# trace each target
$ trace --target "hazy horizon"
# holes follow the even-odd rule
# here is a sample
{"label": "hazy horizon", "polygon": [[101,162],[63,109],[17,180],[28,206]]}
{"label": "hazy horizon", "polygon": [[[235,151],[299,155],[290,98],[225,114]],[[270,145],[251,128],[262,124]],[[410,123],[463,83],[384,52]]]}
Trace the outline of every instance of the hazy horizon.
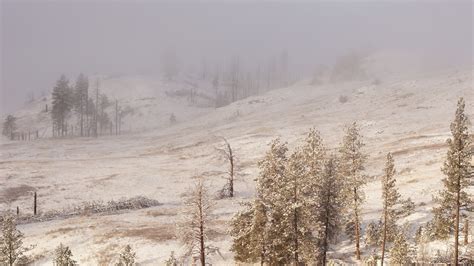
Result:
{"label": "hazy horizon", "polygon": [[206,60],[210,67],[218,65],[222,67],[234,56],[239,56],[246,65],[264,64],[269,57],[285,51],[289,54],[291,68],[301,75],[309,75],[317,65],[332,63],[336,57],[348,52],[358,50],[406,50],[427,58],[433,58],[457,65],[472,65],[473,30],[472,25],[472,1],[442,2],[406,2],[400,3],[334,2],[295,3],[275,2],[229,2],[225,3],[205,2],[113,1],[9,1],[1,0],[1,74],[0,113],[11,112],[21,107],[28,93],[33,92],[38,95],[51,89],[60,74],[65,73],[72,82],[80,72],[87,74],[156,75],[160,72],[160,58],[165,51],[172,50],[176,52],[183,68],[198,67],[201,61]]}

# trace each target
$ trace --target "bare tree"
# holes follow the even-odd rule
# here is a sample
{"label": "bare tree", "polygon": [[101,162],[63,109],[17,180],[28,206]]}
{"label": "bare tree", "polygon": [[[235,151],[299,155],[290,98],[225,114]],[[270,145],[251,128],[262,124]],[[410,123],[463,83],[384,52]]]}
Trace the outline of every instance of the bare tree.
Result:
{"label": "bare tree", "polygon": [[233,197],[234,195],[234,176],[235,156],[233,152],[232,148],[230,144],[225,137],[223,139],[225,143],[225,148],[219,149],[218,149],[229,163],[229,167],[228,171],[227,182],[221,192],[221,197]]}
{"label": "bare tree", "polygon": [[240,62],[239,57],[234,57],[231,62],[229,72],[229,76],[231,95],[231,102],[235,102],[238,98],[238,91],[240,88]]}
{"label": "bare tree", "polygon": [[212,219],[212,212],[214,204],[211,198],[202,178],[199,178],[198,182],[196,183],[189,196],[186,197],[184,201],[185,208],[184,210],[185,218],[180,227],[180,238],[187,250],[186,255],[199,254],[199,258],[202,266],[206,265],[206,252],[209,247],[205,245],[208,239],[210,230],[209,225]]}

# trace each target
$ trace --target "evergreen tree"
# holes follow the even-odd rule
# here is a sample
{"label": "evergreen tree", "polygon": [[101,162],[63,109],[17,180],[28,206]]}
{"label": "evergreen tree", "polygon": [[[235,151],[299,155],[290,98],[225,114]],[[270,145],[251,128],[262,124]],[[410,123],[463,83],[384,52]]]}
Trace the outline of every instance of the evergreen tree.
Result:
{"label": "evergreen tree", "polygon": [[386,243],[392,239],[396,232],[396,222],[398,218],[397,212],[394,206],[399,202],[400,194],[395,186],[396,182],[395,176],[396,170],[395,170],[393,157],[391,153],[387,153],[387,159],[384,171],[384,175],[382,178],[382,195],[383,205],[382,228],[382,247],[381,266],[384,262]]}
{"label": "evergreen tree", "polygon": [[278,202],[278,207],[283,213],[280,227],[285,229],[282,236],[287,236],[289,239],[285,239],[287,248],[282,251],[287,253],[287,260],[299,264],[300,262],[307,263],[315,261],[315,252],[317,249],[317,228],[319,228],[319,219],[315,219],[314,215],[315,199],[317,195],[313,189],[314,185],[313,180],[307,178],[313,177],[305,173],[306,167],[305,162],[303,159],[304,155],[301,150],[298,150],[291,155],[289,159],[286,173],[284,175],[284,181],[281,185]]}
{"label": "evergreen tree", "polygon": [[200,259],[201,265],[206,265],[206,255],[207,249],[206,242],[209,237],[211,218],[212,220],[212,212],[214,204],[211,199],[207,188],[204,184],[204,181],[200,178],[193,189],[190,195],[186,197],[184,202],[185,206],[184,214],[186,215],[185,220],[180,231],[181,235],[180,237],[187,250],[187,255],[198,254]]}
{"label": "evergreen tree", "polygon": [[237,261],[247,263],[253,263],[260,262],[262,265],[266,260],[267,245],[266,241],[267,229],[267,218],[265,208],[258,197],[251,203],[243,204],[244,208],[236,214],[232,220],[230,234],[233,238],[232,248],[231,248],[235,255],[234,259]]}
{"label": "evergreen tree", "polygon": [[329,246],[329,241],[336,237],[341,224],[342,214],[345,208],[345,202],[343,192],[344,182],[338,168],[339,163],[336,157],[333,154],[326,162],[322,176],[321,183],[321,187],[319,193],[321,201],[319,209],[320,213],[318,216],[323,228],[323,232],[320,246],[321,248],[321,265],[326,265],[327,259],[327,254]]}
{"label": "evergreen tree", "polygon": [[464,110],[465,106],[464,98],[460,98],[458,102],[454,120],[450,127],[453,138],[447,139],[448,148],[447,157],[442,169],[443,173],[447,176],[443,180],[443,189],[435,199],[437,206],[433,209],[435,229],[440,229],[435,231],[436,237],[446,237],[450,230],[454,231],[454,249],[453,264],[458,265],[459,250],[458,252],[461,211],[472,203],[466,190],[469,184],[469,179],[472,166],[471,163],[472,153],[470,149],[471,142],[469,138],[468,127],[469,122]]}
{"label": "evergreen tree", "polygon": [[325,199],[322,191],[324,190],[323,184],[325,172],[326,149],[324,145],[321,137],[318,131],[313,128],[309,130],[309,131],[301,148],[301,160],[303,163],[303,172],[300,174],[304,176],[300,183],[306,183],[302,192],[306,203],[304,208],[309,210],[312,216],[312,220],[311,227],[313,227],[313,234],[316,239],[315,242],[316,246],[311,246],[309,247],[314,250],[311,252],[317,255],[313,258],[317,261],[321,261],[325,254],[324,250],[325,228],[322,226],[326,224],[326,219],[324,209]]}
{"label": "evergreen tree", "polygon": [[288,162],[286,153],[288,149],[285,143],[281,143],[278,138],[271,143],[270,148],[263,159],[259,162],[260,174],[257,180],[257,193],[264,208],[264,212],[267,218],[265,234],[266,245],[265,250],[265,261],[271,264],[288,263],[292,256],[288,250],[289,236],[285,234],[286,227],[290,224],[284,224],[284,211],[281,206],[282,192],[282,186],[285,181],[286,166]]}
{"label": "evergreen tree", "polygon": [[135,263],[136,255],[133,251],[130,245],[126,245],[120,254],[119,261],[117,265],[118,266],[133,266]]}
{"label": "evergreen tree", "polygon": [[69,82],[63,74],[56,84],[53,90],[52,95],[52,111],[53,129],[57,130],[57,136],[64,136],[67,132],[67,119],[73,105],[73,95],[71,90],[69,86]]}
{"label": "evergreen tree", "polygon": [[380,220],[379,219],[378,223],[374,222],[370,222],[367,226],[365,230],[365,239],[364,241],[367,246],[371,247],[375,247],[379,245],[380,244],[381,236],[381,230],[382,224]]}
{"label": "evergreen tree", "polygon": [[78,114],[79,118],[80,136],[84,136],[85,134],[85,121],[87,113],[88,99],[88,94],[89,82],[87,77],[81,73],[78,77],[75,86],[75,92],[74,90],[75,96],[75,109]]}
{"label": "evergreen tree", "polygon": [[412,261],[412,254],[410,246],[403,232],[398,232],[400,233],[397,233],[394,239],[393,245],[390,252],[390,264],[393,265],[410,265]]}
{"label": "evergreen tree", "polygon": [[98,121],[100,132],[101,134],[107,126],[110,125],[111,121],[109,116],[107,112],[105,111],[111,104],[111,103],[108,98],[105,94],[101,94],[99,100],[99,107],[100,111],[98,113]]}
{"label": "evergreen tree", "polygon": [[366,183],[367,178],[363,173],[367,156],[360,151],[364,145],[357,125],[355,122],[346,129],[346,134],[343,139],[343,143],[340,150],[341,158],[341,165],[342,173],[345,178],[345,192],[348,203],[352,212],[348,218],[348,226],[345,227],[350,231],[348,232],[355,241],[355,252],[357,260],[360,260],[361,213],[361,206],[364,200],[364,196],[362,188]]}
{"label": "evergreen tree", "polygon": [[165,261],[165,265],[168,266],[178,266],[178,259],[175,257],[174,252],[175,251],[172,251],[169,258]]}
{"label": "evergreen tree", "polygon": [[23,260],[25,260],[23,253],[26,251],[23,247],[23,235],[16,227],[16,221],[12,215],[7,214],[7,215],[3,217],[2,226],[2,234],[0,240],[0,261],[2,265],[7,265],[11,266],[19,263]]}
{"label": "evergreen tree", "polygon": [[16,124],[16,117],[15,117],[12,115],[8,115],[5,119],[4,123],[3,124],[2,134],[7,137],[12,139],[13,141],[13,135],[17,127]]}
{"label": "evergreen tree", "polygon": [[76,261],[74,261],[72,257],[73,257],[72,253],[69,247],[64,245],[61,242],[60,244],[55,250],[55,257],[53,263],[56,266],[71,266],[76,265]]}

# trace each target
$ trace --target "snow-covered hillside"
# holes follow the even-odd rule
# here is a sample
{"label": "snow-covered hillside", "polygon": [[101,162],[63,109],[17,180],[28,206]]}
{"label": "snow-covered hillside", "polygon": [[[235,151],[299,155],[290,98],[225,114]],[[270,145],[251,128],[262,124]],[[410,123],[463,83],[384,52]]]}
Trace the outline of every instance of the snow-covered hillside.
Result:
{"label": "snow-covered hillside", "polygon": [[[19,228],[26,235],[25,244],[36,246],[28,253],[37,256],[37,265],[50,265],[52,251],[61,242],[70,246],[78,263],[86,265],[109,265],[118,254],[123,245],[129,243],[136,251],[140,265],[161,265],[174,250],[178,255],[182,250],[175,236],[176,223],[180,218],[181,196],[187,192],[196,176],[203,175],[214,194],[223,187],[226,163],[215,150],[223,145],[222,137],[226,138],[234,149],[237,162],[236,198],[217,201],[216,210],[219,234],[212,244],[220,249],[222,255],[213,255],[210,260],[215,265],[231,265],[233,254],[229,251],[231,240],[227,233],[228,221],[239,208],[239,202],[253,198],[258,159],[262,158],[270,140],[279,137],[292,147],[299,143],[309,128],[314,127],[319,130],[328,147],[335,148],[340,144],[344,126],[353,121],[360,123],[366,144],[365,151],[369,156],[367,172],[372,178],[365,190],[368,199],[363,207],[364,225],[380,216],[380,179],[387,151],[394,154],[400,193],[405,197],[410,197],[416,202],[416,211],[401,222],[409,222],[412,229],[430,218],[431,197],[440,188],[442,175],[440,169],[446,153],[445,140],[450,136],[449,127],[459,97],[465,97],[467,114],[474,120],[474,104],[473,69],[460,70],[439,71],[408,78],[392,77],[382,78],[375,84],[373,80],[313,85],[309,79],[298,82],[294,85],[247,98],[218,109],[204,103],[192,106],[185,97],[171,97],[166,91],[177,91],[187,83],[166,83],[141,77],[121,77],[101,79],[101,87],[112,99],[116,98],[135,109],[137,113],[125,122],[125,129],[130,128],[129,134],[96,138],[41,139],[36,141],[10,141],[3,139],[0,148],[0,208],[13,210],[18,205],[22,212],[32,212],[32,192],[37,191],[40,212],[62,209],[89,201],[106,201],[141,196],[158,200],[162,205],[150,208],[107,215],[89,215],[37,223],[22,224]],[[20,128],[37,128],[49,133],[50,117],[42,111],[44,104],[41,99],[17,113]],[[332,257],[345,258],[346,262],[352,262],[353,246],[344,240],[332,253]],[[168,118],[172,112],[177,116],[178,123],[170,127]],[[363,248],[364,256],[369,252]]]}

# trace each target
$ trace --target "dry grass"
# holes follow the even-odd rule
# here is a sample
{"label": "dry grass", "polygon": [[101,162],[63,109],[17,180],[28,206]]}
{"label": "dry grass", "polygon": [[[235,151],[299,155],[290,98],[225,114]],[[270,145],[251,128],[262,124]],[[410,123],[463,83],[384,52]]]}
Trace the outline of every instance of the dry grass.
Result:
{"label": "dry grass", "polygon": [[147,240],[154,242],[162,242],[171,240],[175,238],[175,226],[172,224],[156,224],[158,225],[140,227],[134,228],[124,228],[116,229],[107,233],[103,234],[101,239],[96,242],[105,243],[109,242],[113,239],[122,238],[139,238]]}
{"label": "dry grass", "polygon": [[62,227],[64,228],[59,228],[46,232],[46,235],[53,235],[52,237],[54,238],[60,235],[64,235],[74,231],[78,230],[78,228],[68,227]]}
{"label": "dry grass", "polygon": [[401,149],[393,152],[392,154],[395,156],[404,155],[417,152],[424,151],[436,150],[443,149],[447,148],[447,145],[444,143],[434,143],[436,144],[431,144],[423,145],[412,147]]}
{"label": "dry grass", "polygon": [[149,216],[153,217],[168,216],[175,216],[177,215],[177,211],[175,209],[167,208],[160,208],[162,209],[154,210],[150,210],[146,212],[146,215]]}

